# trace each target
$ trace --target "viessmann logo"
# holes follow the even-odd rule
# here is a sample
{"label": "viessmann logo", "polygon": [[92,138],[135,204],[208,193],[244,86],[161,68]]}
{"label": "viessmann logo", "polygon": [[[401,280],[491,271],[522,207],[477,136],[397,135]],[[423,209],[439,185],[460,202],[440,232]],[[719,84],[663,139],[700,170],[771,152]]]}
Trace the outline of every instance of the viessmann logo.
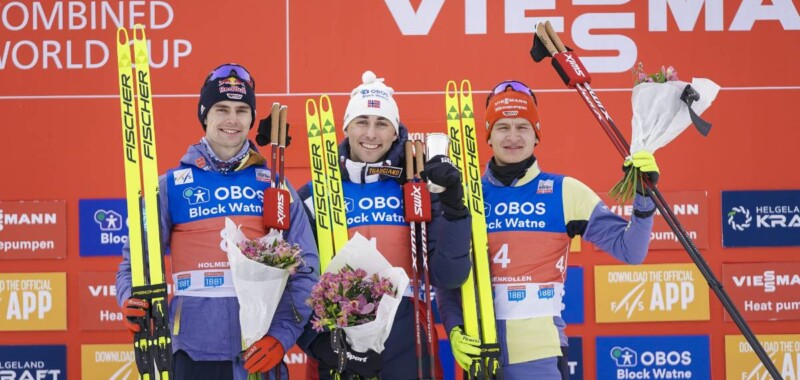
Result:
{"label": "viessmann logo", "polygon": [[57,224],[57,213],[4,213],[3,209],[0,209],[0,232],[4,229],[5,225],[32,225],[53,224]]}
{"label": "viessmann logo", "polygon": [[770,293],[775,292],[778,286],[800,286],[800,274],[776,274],[776,270],[768,270],[763,272],[763,275],[734,276],[732,277],[736,287],[763,287],[765,293]]}

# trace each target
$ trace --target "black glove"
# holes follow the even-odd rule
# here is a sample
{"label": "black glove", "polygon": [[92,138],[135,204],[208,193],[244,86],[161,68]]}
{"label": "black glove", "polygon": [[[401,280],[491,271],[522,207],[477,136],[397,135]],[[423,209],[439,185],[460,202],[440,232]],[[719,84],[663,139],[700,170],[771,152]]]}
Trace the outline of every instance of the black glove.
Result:
{"label": "black glove", "polygon": [[[353,351],[344,340],[343,343],[346,349],[347,360],[345,366],[345,372],[353,373],[358,375],[365,379],[377,377],[382,369],[382,360],[381,355],[371,350],[364,353]],[[336,369],[338,361],[338,353],[334,351],[331,342],[331,333],[321,333],[312,344],[310,348],[313,355],[320,359],[328,367]]]}
{"label": "black glove", "polygon": [[470,212],[463,203],[464,194],[461,182],[461,173],[454,166],[448,157],[444,155],[437,155],[426,162],[424,169],[420,174],[423,179],[445,188],[443,192],[439,194],[439,199],[442,203],[444,215],[450,220],[458,219],[467,216]]}
{"label": "black glove", "polygon": [[[272,143],[271,138],[272,118],[271,120],[271,115],[265,118],[260,120],[259,125],[257,130],[256,141],[259,146],[264,146]],[[290,146],[291,138],[289,131],[290,124],[288,122],[286,125],[286,147]]]}

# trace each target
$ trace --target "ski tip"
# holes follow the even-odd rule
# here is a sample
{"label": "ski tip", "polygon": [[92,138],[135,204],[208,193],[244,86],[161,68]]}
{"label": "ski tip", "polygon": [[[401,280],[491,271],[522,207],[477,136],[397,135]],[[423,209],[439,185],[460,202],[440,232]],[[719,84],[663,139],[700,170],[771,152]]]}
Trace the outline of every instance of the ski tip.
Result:
{"label": "ski tip", "polygon": [[130,40],[129,39],[127,29],[123,27],[119,27],[117,30],[117,41],[118,45],[128,45]]}
{"label": "ski tip", "polygon": [[467,79],[465,79],[461,81],[460,88],[460,92],[462,97],[471,97],[472,95],[472,91],[471,82]]}
{"label": "ski tip", "polygon": [[145,41],[146,39],[145,33],[145,29],[144,25],[140,24],[135,24],[133,28],[133,34],[134,40],[136,40]]}
{"label": "ski tip", "polygon": [[317,104],[315,100],[313,99],[307,99],[306,102],[306,114],[309,116],[316,116],[318,113]]}
{"label": "ski tip", "polygon": [[457,86],[456,82],[453,80],[449,80],[446,85],[446,94],[448,97],[453,98],[457,96],[458,89]]}
{"label": "ski tip", "polygon": [[320,97],[320,108],[321,108],[323,112],[329,112],[331,109],[331,104],[329,96],[326,94],[322,94]]}

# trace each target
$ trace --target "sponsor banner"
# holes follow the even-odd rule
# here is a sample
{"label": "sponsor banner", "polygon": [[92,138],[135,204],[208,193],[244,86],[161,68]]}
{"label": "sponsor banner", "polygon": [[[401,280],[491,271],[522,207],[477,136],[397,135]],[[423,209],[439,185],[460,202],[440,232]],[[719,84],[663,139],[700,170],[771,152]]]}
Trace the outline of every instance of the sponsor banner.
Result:
{"label": "sponsor banner", "polygon": [[87,344],[81,345],[81,371],[84,375],[91,374],[91,379],[106,380],[135,380],[139,378],[132,344],[128,343],[126,344]]}
{"label": "sponsor banner", "polygon": [[125,199],[80,199],[79,204],[80,256],[117,256],[121,255],[123,245],[128,239],[127,214],[127,207]]}
{"label": "sponsor banner", "polygon": [[109,330],[124,330],[125,328],[122,322],[123,315],[116,301],[116,290],[115,281],[116,277],[114,272],[81,272],[80,277],[80,317],[79,321],[81,330],[86,331]]}
{"label": "sponsor banner", "polygon": [[583,380],[583,371],[584,365],[582,343],[582,337],[568,337],[568,352],[567,356],[568,360],[569,380]]}
{"label": "sponsor banner", "polygon": [[[740,335],[726,335],[725,340],[725,353],[726,379],[757,380],[772,378],[760,361],[748,342]],[[800,379],[800,334],[784,335],[758,335],[757,338],[769,356],[784,379]]]}
{"label": "sponsor banner", "polygon": [[66,346],[62,345],[39,345],[35,346],[21,345],[14,345],[12,346],[0,346],[0,379],[7,380],[25,379],[48,380],[57,380],[66,379]]}
{"label": "sponsor banner", "polygon": [[[672,210],[697,248],[706,250],[709,246],[707,193],[703,191],[686,191],[682,192],[663,192],[664,197],[670,204]],[[675,234],[657,210],[656,212],[649,245],[650,250],[682,250],[683,248]],[[633,214],[632,202],[622,205],[610,199],[607,193],[601,193],[601,197],[611,211],[629,220]]]}
{"label": "sponsor banner", "polygon": [[66,330],[66,274],[62,272],[56,273],[0,273],[0,315],[6,316],[0,320],[0,331],[62,330]]}
{"label": "sponsor banner", "polygon": [[[800,274],[800,262],[773,262],[771,263],[723,263],[723,285],[732,300],[744,318],[749,321],[756,320],[795,320],[800,319]],[[724,315],[726,321],[732,321],[727,311]]]}
{"label": "sponsor banner", "polygon": [[722,235],[723,247],[791,246],[800,246],[800,190],[776,190],[772,191],[722,191]]}
{"label": "sponsor banner", "polygon": [[634,266],[622,265],[595,265],[595,297],[596,321],[613,323],[628,322],[665,321],[709,320],[709,288],[704,278],[694,264],[655,264]]}
{"label": "sponsor banner", "polygon": [[584,323],[584,270],[582,267],[570,266],[567,269],[567,275],[565,285],[565,294],[562,300],[563,304],[562,317],[567,324],[580,324]]}
{"label": "sponsor banner", "polygon": [[285,355],[283,360],[287,365],[289,372],[289,379],[302,379],[306,378],[306,368],[307,356],[297,345],[293,345]]}
{"label": "sponsor banner", "polygon": [[54,200],[52,201],[0,201],[0,259],[56,259],[65,258],[67,250],[66,200]]}
{"label": "sponsor banner", "polygon": [[623,337],[597,337],[596,342],[596,354],[597,378],[609,380],[636,379],[710,379],[710,352],[708,336],[651,336]]}

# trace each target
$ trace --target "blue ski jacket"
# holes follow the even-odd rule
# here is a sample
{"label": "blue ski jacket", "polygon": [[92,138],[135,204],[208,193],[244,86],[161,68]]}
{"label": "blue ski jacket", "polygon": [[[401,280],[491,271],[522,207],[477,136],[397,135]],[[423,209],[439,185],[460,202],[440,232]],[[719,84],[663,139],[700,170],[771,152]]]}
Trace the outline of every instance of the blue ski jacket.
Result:
{"label": "blue ski jacket", "polygon": [[[170,322],[173,352],[183,350],[195,361],[232,361],[243,350],[239,317],[239,305],[233,289],[226,254],[220,247],[221,241],[220,232],[224,227],[225,216],[244,226],[242,230],[248,238],[255,239],[268,233],[261,222],[263,194],[273,177],[265,165],[266,161],[257,151],[253,143],[249,142],[249,155],[237,170],[222,174],[215,168],[202,142],[189,147],[178,166],[159,178],[159,196],[161,240],[164,249],[170,249],[174,296],[170,308]],[[284,232],[284,239],[301,247],[305,268],[290,276],[267,334],[277,339],[286,351],[293,346],[308,321],[311,310],[305,303],[312,287],[318,280],[319,257],[307,216],[296,192],[287,183],[292,199],[290,207],[290,228]],[[123,259],[118,268],[116,281],[117,299],[120,306],[131,294],[130,248],[127,242],[123,249]]]}

